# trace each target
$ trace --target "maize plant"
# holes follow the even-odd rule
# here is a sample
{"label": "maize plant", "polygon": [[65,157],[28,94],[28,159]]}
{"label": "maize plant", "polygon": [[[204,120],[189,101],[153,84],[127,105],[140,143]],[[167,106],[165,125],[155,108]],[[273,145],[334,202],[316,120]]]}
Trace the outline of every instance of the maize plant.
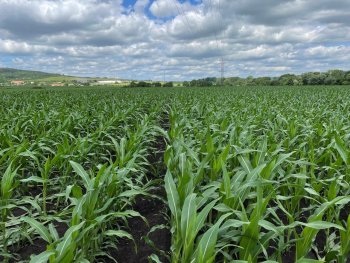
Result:
{"label": "maize plant", "polygon": [[[275,262],[335,262],[350,263],[350,114],[350,87],[315,87],[245,87],[149,89],[121,89],[105,88],[37,90],[0,90],[0,169],[1,193],[0,262],[127,262],[118,254],[128,244],[141,261],[182,263]],[[137,234],[141,224],[149,225],[155,218],[145,216],[134,208],[147,198],[165,205],[165,223],[156,223],[141,237]],[[167,231],[171,233],[171,244],[164,249],[157,246],[151,239],[156,231]],[[138,248],[142,241],[148,245],[148,249]],[[36,252],[28,255],[24,252],[35,248]],[[165,190],[163,195],[155,195],[157,190]]]}
{"label": "maize plant", "polygon": [[[159,125],[159,115],[162,110],[160,102],[149,108],[149,102],[155,98],[149,94],[149,101],[145,101],[138,96],[108,89],[101,92],[97,90],[70,91],[54,91],[51,95],[44,91],[36,93],[21,91],[1,94],[5,106],[1,108],[0,135],[1,210],[0,247],[0,261],[11,262],[87,262],[115,260],[110,256],[118,250],[118,244],[130,239],[134,251],[138,250],[128,224],[131,219],[137,217],[148,223],[142,215],[132,208],[139,196],[153,198],[152,192],[158,179],[148,171],[153,169],[148,157],[152,152],[155,139],[161,129]],[[23,250],[35,250],[37,252],[28,256]],[[13,98],[13,104],[5,103],[9,96]]]}
{"label": "maize plant", "polygon": [[[172,237],[171,262],[347,262],[350,258],[348,247],[350,237],[346,234],[348,230],[349,186],[349,140],[350,134],[349,111],[350,104],[343,96],[349,93],[348,89],[318,87],[319,91],[318,95],[313,95],[315,88],[309,88],[292,90],[285,88],[273,88],[246,90],[242,88],[213,90],[207,89],[196,91],[190,90],[174,97],[169,109],[170,123],[168,147],[163,157],[168,169],[165,178],[165,186],[171,214],[171,229]],[[203,258],[198,258],[198,251],[209,230],[212,238],[205,243],[210,252]],[[198,214],[203,215],[199,221]],[[200,227],[199,232],[194,226]]]}

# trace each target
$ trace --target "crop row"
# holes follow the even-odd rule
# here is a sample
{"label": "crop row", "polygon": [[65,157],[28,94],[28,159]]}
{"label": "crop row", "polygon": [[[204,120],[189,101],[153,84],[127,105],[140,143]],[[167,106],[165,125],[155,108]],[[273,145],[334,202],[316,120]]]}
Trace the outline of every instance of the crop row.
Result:
{"label": "crop row", "polygon": [[350,159],[349,145],[350,127],[349,114],[350,104],[348,100],[349,90],[336,88],[324,89],[320,87],[317,89],[267,89],[262,91],[257,88],[249,90],[217,90],[210,93],[194,93],[185,99],[180,97],[174,100],[169,111],[170,120],[169,145],[165,154],[165,159],[168,169],[165,179],[168,201],[172,216],[171,223],[172,231],[171,262],[343,262],[348,262],[350,249],[349,183],[350,179],[349,169]]}
{"label": "crop row", "polygon": [[96,260],[111,260],[111,254],[122,238],[133,240],[126,227],[129,217],[143,217],[131,208],[137,195],[146,195],[153,187],[153,181],[149,179],[150,164],[147,157],[151,151],[153,142],[157,133],[159,114],[157,105],[150,108],[145,102],[134,98],[111,96],[116,94],[109,92],[88,91],[84,94],[67,92],[39,93],[3,93],[0,126],[0,150],[1,192],[0,208],[1,212],[0,243],[0,259],[5,262],[26,261],[32,253],[30,262],[92,262]]}
{"label": "crop row", "polygon": [[[139,197],[162,199],[154,195],[164,184],[169,212],[169,223],[153,226],[148,234],[169,228],[172,238],[170,250],[161,251],[148,236],[141,237],[157,254],[141,256],[155,262],[165,259],[173,263],[248,262],[348,262],[350,249],[350,150],[350,107],[348,87],[253,88],[193,88],[156,89],[132,89],[19,90],[0,92],[0,162],[1,187],[0,259],[5,262],[117,262],[116,252],[128,244],[136,249],[140,242],[128,225],[133,217],[149,223],[144,216],[133,208]],[[163,161],[166,166],[165,173],[153,165]],[[159,152],[164,139],[167,143],[163,157]]]}

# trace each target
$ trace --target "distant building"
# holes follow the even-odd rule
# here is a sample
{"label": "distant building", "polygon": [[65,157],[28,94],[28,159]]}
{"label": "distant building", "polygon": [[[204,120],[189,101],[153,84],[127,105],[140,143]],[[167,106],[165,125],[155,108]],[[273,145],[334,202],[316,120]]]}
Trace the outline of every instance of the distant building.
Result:
{"label": "distant building", "polygon": [[53,87],[60,87],[64,86],[64,83],[51,83],[50,86]]}
{"label": "distant building", "polygon": [[77,79],[76,82],[82,84],[88,84],[89,83],[89,79],[85,78],[79,78],[81,79]]}
{"label": "distant building", "polygon": [[114,80],[100,80],[102,81],[97,81],[97,83],[95,84],[102,85],[107,85],[114,84],[117,82]]}
{"label": "distant building", "polygon": [[16,86],[24,85],[25,83],[25,81],[19,80],[13,80],[12,82],[11,80],[11,85]]}

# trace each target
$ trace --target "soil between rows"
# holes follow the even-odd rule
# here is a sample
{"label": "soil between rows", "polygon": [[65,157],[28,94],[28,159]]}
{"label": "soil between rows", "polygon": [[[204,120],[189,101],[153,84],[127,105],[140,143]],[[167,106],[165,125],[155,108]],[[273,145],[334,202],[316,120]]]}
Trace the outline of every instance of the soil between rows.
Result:
{"label": "soil between rows", "polygon": [[[116,251],[110,251],[111,256],[119,262],[132,263],[145,263],[149,262],[149,257],[153,254],[157,255],[161,262],[165,263],[169,261],[165,255],[171,255],[169,254],[171,243],[171,234],[168,228],[163,227],[156,230],[149,234],[149,231],[156,226],[167,226],[169,213],[168,207],[165,201],[166,199],[166,193],[163,185],[160,185],[150,193],[160,198],[154,198],[139,196],[136,199],[133,209],[141,214],[147,221],[148,225],[140,218],[135,217],[128,220],[129,232],[133,237],[136,244],[137,250],[133,247],[136,245],[131,241],[127,239],[122,239],[117,246],[118,250]],[[166,147],[165,139],[161,136],[157,136],[152,146],[154,150],[148,157],[148,161],[154,169],[154,174],[150,174],[150,177],[154,179],[161,179],[164,175],[166,171],[163,158]],[[160,126],[165,130],[169,130],[169,118],[165,113],[160,122]],[[145,237],[152,241],[147,243]]]}
{"label": "soil between rows", "polygon": [[[156,248],[154,248],[146,242],[145,238],[148,234],[151,228],[158,225],[166,225],[167,221],[165,215],[167,208],[164,202],[160,200],[141,197],[138,197],[134,206],[133,209],[141,214],[148,221],[148,225],[140,218],[131,218],[128,223],[130,229],[129,232],[133,237],[137,247],[137,251],[135,251],[133,242],[126,239],[121,240],[117,246],[118,250],[111,253],[112,257],[119,262],[134,263],[144,263],[149,262],[148,257],[155,253],[163,263],[168,262],[167,258],[158,251],[161,250],[167,252],[170,250],[171,240],[171,236],[168,229],[159,229],[149,234],[149,238]],[[159,188],[152,194],[164,195],[164,189]]]}

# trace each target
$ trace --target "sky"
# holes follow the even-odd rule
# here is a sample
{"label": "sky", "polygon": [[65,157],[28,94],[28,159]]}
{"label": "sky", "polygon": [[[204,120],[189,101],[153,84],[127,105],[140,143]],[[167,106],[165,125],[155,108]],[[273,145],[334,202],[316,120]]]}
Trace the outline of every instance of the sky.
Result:
{"label": "sky", "polygon": [[276,76],[287,73],[299,73],[311,71],[325,71],[336,68],[350,71],[350,0],[344,0],[29,0],[0,0],[0,67],[36,70],[78,76],[103,76],[127,79],[177,81],[220,76],[221,65],[220,60],[224,61],[225,76]]}

